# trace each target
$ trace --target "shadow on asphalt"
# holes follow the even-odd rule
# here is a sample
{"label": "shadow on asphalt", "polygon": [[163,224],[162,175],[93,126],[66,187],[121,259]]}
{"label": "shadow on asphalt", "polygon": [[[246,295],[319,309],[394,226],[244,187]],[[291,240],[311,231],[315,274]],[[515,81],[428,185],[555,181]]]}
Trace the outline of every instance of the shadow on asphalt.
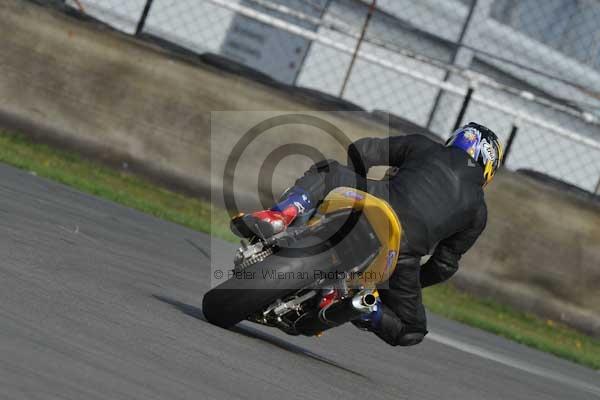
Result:
{"label": "shadow on asphalt", "polygon": [[[334,361],[319,355],[301,347],[293,344],[275,336],[249,326],[238,325],[228,330],[248,337],[260,340],[292,353],[312,359],[368,380],[368,377],[360,373],[339,364]],[[208,322],[204,316],[201,308],[187,304],[165,296],[152,294],[152,297],[162,302],[170,305],[184,314],[203,321]]]}
{"label": "shadow on asphalt", "polygon": [[201,308],[190,305],[165,296],[157,295],[153,294],[152,297],[164,303],[168,304],[172,306],[183,313],[187,315],[203,321],[208,322],[204,316]]}
{"label": "shadow on asphalt", "polygon": [[193,247],[199,252],[207,259],[210,260],[211,258],[209,252],[189,239],[185,239],[185,241]]}
{"label": "shadow on asphalt", "polygon": [[248,326],[242,326],[238,325],[230,330],[252,338],[258,339],[271,344],[289,352],[310,358],[317,361],[321,362],[352,374],[370,380],[367,376],[341,365],[332,360],[326,358],[301,347],[288,342],[282,339],[259,330]]}

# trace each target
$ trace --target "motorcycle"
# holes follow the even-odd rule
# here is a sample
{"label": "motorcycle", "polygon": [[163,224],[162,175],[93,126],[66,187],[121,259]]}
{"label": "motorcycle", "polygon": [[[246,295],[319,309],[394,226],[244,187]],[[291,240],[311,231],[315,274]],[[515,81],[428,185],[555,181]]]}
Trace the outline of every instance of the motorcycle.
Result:
{"label": "motorcycle", "polygon": [[244,241],[236,253],[231,278],[208,291],[203,298],[203,313],[210,323],[226,328],[245,320],[277,328],[290,335],[318,336],[323,332],[372,312],[377,305],[377,285],[387,281],[396,267],[402,230],[398,217],[386,201],[354,188],[340,187],[330,192],[307,222],[291,225],[284,231],[265,240],[254,236],[249,242]]}

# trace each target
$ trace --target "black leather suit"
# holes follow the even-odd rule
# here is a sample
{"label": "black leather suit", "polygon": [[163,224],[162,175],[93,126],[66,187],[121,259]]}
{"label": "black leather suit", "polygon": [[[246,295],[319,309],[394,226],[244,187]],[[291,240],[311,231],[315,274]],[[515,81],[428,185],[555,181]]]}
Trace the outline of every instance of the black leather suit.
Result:
{"label": "black leather suit", "polygon": [[[422,302],[421,288],[445,281],[457,271],[460,258],[475,242],[486,226],[487,212],[482,188],[484,171],[463,150],[444,146],[420,135],[410,135],[385,138],[364,138],[353,143],[348,151],[352,156],[347,165],[357,166],[357,155],[367,171],[370,167],[381,165],[396,167],[398,172],[388,180],[374,181],[369,179],[365,186],[368,192],[389,202],[398,215],[404,231],[397,268],[385,288],[379,290],[384,307],[381,323],[375,333],[390,345],[411,345],[419,343],[427,332],[425,311]],[[310,194],[314,205],[322,200],[329,191],[338,186],[356,186],[357,176],[354,168],[344,166],[334,161],[324,161],[313,166],[295,183]],[[429,260],[421,266],[421,256],[432,254]]]}

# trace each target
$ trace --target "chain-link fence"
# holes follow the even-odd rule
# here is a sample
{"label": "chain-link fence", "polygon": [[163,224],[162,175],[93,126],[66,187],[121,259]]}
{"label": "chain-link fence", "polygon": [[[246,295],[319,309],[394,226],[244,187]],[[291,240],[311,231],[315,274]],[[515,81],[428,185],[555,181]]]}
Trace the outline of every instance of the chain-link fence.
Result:
{"label": "chain-link fence", "polygon": [[592,192],[598,192],[600,183],[600,23],[600,0],[555,0],[533,1],[499,0],[100,0],[66,0],[68,5],[130,34],[152,35],[197,53],[215,53],[259,71],[282,83],[314,89],[354,103],[370,111],[382,110],[426,128],[445,138],[459,122],[476,121],[492,127],[508,146],[506,168],[535,170]]}

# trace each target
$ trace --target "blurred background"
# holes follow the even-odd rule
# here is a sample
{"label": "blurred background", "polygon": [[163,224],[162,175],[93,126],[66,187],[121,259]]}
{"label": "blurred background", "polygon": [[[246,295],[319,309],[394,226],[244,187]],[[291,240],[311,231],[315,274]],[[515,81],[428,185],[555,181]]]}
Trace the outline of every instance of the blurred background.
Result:
{"label": "blurred background", "polygon": [[77,12],[91,16],[124,32],[157,41],[165,45],[208,56],[227,68],[244,68],[243,72],[257,79],[291,87],[322,96],[336,98],[339,108],[389,114],[390,122],[411,126],[414,131],[425,130],[444,138],[459,124],[474,120],[492,127],[507,145],[506,168],[561,181],[587,193],[600,193],[600,3],[596,0],[556,0],[534,1],[500,0],[226,0],[67,0],[66,4]]}

